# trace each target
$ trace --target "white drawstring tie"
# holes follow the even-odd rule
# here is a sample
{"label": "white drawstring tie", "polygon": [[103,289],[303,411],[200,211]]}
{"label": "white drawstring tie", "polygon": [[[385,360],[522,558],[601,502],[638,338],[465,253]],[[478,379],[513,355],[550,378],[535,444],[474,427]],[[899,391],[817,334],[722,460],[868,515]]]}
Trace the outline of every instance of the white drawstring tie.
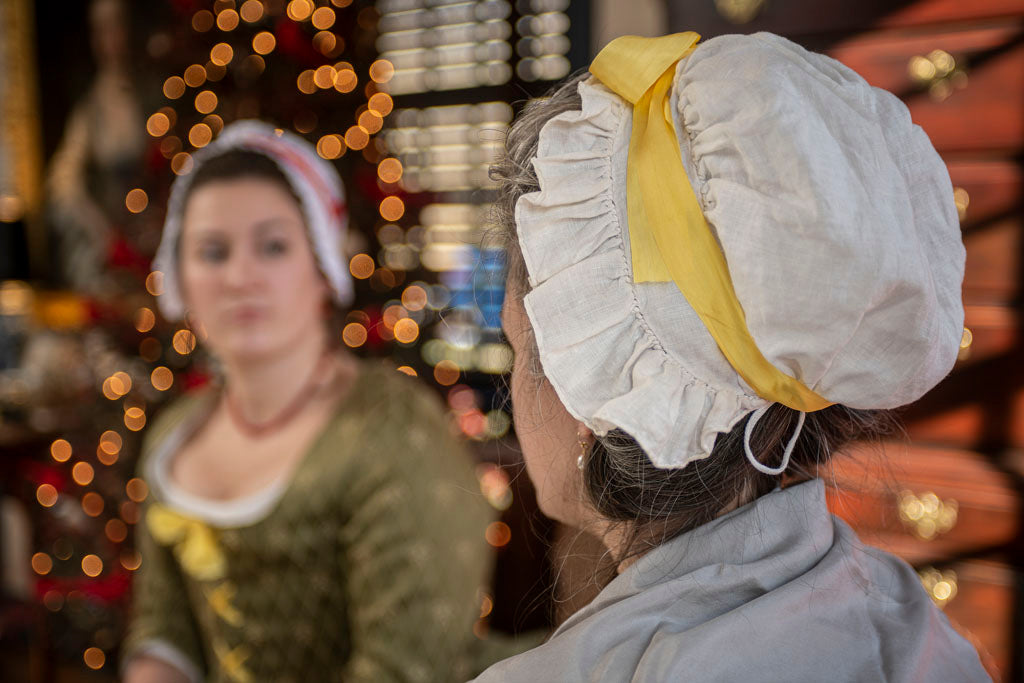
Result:
{"label": "white drawstring tie", "polygon": [[806,413],[800,410],[796,430],[786,446],[780,466],[776,468],[769,467],[760,462],[753,453],[750,446],[750,441],[753,428],[773,404],[769,404],[752,412],[746,424],[744,436],[744,447],[747,459],[757,470],[765,474],[773,476],[782,474],[788,466],[790,458],[805,421]]}

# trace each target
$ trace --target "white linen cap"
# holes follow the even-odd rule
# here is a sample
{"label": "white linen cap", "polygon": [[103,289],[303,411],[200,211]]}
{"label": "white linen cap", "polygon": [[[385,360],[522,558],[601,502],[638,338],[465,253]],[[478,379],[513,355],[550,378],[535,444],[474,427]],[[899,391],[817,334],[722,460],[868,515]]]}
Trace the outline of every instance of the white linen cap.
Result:
{"label": "white linen cap", "polygon": [[[911,122],[906,105],[838,62],[772,34],[719,36],[699,45],[677,64],[669,102],[686,174],[723,254],[751,335],[766,360],[829,401],[860,409],[894,408],[916,400],[951,371],[963,332],[962,283],[965,256],[948,171],[923,131]],[[579,85],[583,109],[558,115],[543,126],[534,165],[540,190],[520,197],[514,216],[531,287],[523,302],[534,329],[543,370],[569,412],[599,435],[619,427],[634,437],[657,466],[678,468],[711,454],[717,434],[730,431],[746,414],[769,405],[735,371],[675,282],[633,282],[627,221],[626,179],[633,106],[592,77]]]}
{"label": "white linen cap", "polygon": [[186,199],[196,172],[203,163],[228,151],[238,149],[261,153],[276,163],[299,198],[311,245],[321,271],[329,283],[333,298],[342,306],[350,303],[353,296],[353,285],[343,250],[347,227],[347,208],[342,182],[334,166],[317,155],[312,145],[297,135],[257,120],[243,120],[227,125],[215,141],[193,154],[194,165],[191,172],[177,177],[172,185],[162,234],[153,269],[163,274],[163,293],[156,299],[162,314],[169,320],[181,320],[185,314],[178,269],[178,248]]}

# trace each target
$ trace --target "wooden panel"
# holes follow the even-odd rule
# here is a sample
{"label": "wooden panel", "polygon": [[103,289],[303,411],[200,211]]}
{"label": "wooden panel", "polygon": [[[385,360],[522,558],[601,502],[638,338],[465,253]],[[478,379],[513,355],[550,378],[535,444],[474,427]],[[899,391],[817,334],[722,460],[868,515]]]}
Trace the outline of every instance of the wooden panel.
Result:
{"label": "wooden panel", "polygon": [[1021,239],[1024,232],[1024,224],[1018,216],[1001,220],[976,230],[965,230],[964,243],[967,251],[963,293],[965,304],[1010,304],[1018,298],[1021,288],[1021,274],[1020,265],[1023,245]]}
{"label": "wooden panel", "polygon": [[1008,306],[990,305],[966,305],[965,310],[965,326],[972,332],[973,340],[969,347],[962,349],[955,371],[1014,352],[1017,348],[1020,339],[1019,330],[1019,314]]}
{"label": "wooden panel", "polygon": [[758,31],[769,31],[793,37],[810,34],[851,32],[883,28],[907,27],[953,21],[964,22],[1024,14],[1024,0],[792,0],[773,0],[728,3],[732,5],[750,5],[755,14],[751,20],[743,23],[732,23],[711,1],[668,0],[670,28],[672,32],[691,30],[699,32],[706,38],[727,33],[750,33]]}
{"label": "wooden panel", "polygon": [[1024,170],[1017,162],[1002,160],[955,160],[946,162],[954,188],[960,188],[966,192],[968,201],[961,222],[962,227],[968,229],[1011,216],[1020,216],[1024,211]]}
{"label": "wooden panel", "polygon": [[[853,458],[839,458],[835,465],[835,488],[829,491],[830,508],[855,528],[865,542],[893,552],[912,564],[933,563],[948,557],[995,550],[1010,544],[1021,531],[1021,506],[1013,477],[995,468],[985,457],[972,452],[914,446],[894,443],[886,447],[884,455],[872,452],[860,452]],[[957,506],[955,522],[948,531],[938,531],[929,537],[927,528],[919,522],[902,520],[900,510],[903,493],[908,491],[919,498],[931,493],[946,504]]]}
{"label": "wooden panel", "polygon": [[976,648],[984,666],[995,681],[1007,680],[1011,670],[1014,594],[1016,579],[1013,570],[1000,563],[981,561],[970,561],[954,563],[948,568],[956,573],[957,593],[943,608],[952,623]]}
{"label": "wooden panel", "polygon": [[[954,446],[985,448],[997,448],[1001,446],[1024,448],[1024,391],[1018,389],[1008,396],[996,388],[991,397],[966,395],[965,402],[953,405],[927,415],[917,416],[906,420],[906,429],[911,439],[917,442]],[[976,392],[984,392],[984,383],[974,386]]]}
{"label": "wooden panel", "polygon": [[[829,54],[857,71],[869,82],[903,97],[911,111],[913,120],[924,128],[941,152],[995,151],[1020,148],[1024,141],[1024,26],[1016,21],[994,27],[911,36],[899,35],[871,35],[844,41],[828,49]],[[914,82],[908,70],[911,58],[926,55],[938,49],[948,52],[967,73],[963,88],[955,88],[947,98],[938,101]]]}

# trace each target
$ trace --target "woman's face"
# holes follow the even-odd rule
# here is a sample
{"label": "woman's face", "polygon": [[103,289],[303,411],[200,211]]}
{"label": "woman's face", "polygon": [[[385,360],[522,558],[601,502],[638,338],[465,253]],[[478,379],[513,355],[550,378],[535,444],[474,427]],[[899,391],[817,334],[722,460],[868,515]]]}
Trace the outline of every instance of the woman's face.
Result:
{"label": "woman's face", "polygon": [[311,334],[323,334],[324,306],[329,287],[320,273],[308,239],[300,207],[290,192],[274,181],[257,178],[238,178],[205,184],[192,193],[185,208],[180,253],[180,271],[183,293],[191,319],[205,328],[207,346],[224,360],[260,360],[287,353]]}
{"label": "woman's face", "polygon": [[531,370],[533,347],[529,321],[521,301],[510,293],[506,298],[502,312],[502,323],[505,334],[514,352],[514,362],[510,382],[515,428],[529,476],[536,490],[539,507],[548,517],[573,526],[582,526],[590,516],[582,495],[582,473],[577,466],[577,459],[582,450],[579,442],[581,434],[589,435],[582,424],[571,416],[560,401],[550,382],[535,376]]}
{"label": "woman's face", "polygon": [[127,7],[119,0],[95,0],[90,8],[90,17],[91,39],[94,53],[101,66],[125,66],[128,59],[128,36]]}

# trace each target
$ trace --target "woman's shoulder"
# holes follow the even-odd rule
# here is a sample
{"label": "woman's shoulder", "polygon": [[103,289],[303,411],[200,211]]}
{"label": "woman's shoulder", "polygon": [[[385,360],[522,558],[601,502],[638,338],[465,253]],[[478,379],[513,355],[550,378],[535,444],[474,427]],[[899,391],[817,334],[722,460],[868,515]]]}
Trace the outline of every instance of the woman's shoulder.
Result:
{"label": "woman's shoulder", "polygon": [[443,419],[444,412],[443,405],[438,395],[425,385],[421,379],[396,369],[389,362],[372,359],[359,359],[357,363],[359,378],[356,382],[355,389],[360,395],[350,397],[349,404],[355,402],[385,419],[400,419],[407,424],[414,424],[421,421],[435,422]]}
{"label": "woman's shoulder", "polygon": [[[349,438],[329,439],[323,444],[331,450],[338,449],[339,443],[352,445],[350,463],[372,461],[378,466],[395,466],[412,475],[430,463],[436,470],[439,460],[460,462],[466,459],[465,447],[455,435],[441,398],[418,378],[409,376],[382,362],[371,360],[359,360],[359,376],[348,398],[344,399],[333,419],[333,430],[352,430]],[[459,458],[445,457],[458,452]]]}

